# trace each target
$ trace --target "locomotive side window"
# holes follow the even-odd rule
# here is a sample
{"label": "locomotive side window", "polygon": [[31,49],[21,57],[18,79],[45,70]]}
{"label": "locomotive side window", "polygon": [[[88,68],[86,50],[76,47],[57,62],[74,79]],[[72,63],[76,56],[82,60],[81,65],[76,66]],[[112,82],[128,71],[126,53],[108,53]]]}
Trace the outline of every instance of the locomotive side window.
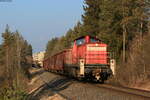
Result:
{"label": "locomotive side window", "polygon": [[98,40],[93,38],[90,38],[90,42],[94,43],[92,42],[98,42]]}
{"label": "locomotive side window", "polygon": [[76,40],[76,44],[79,45],[81,45],[85,43],[85,39],[83,38]]}

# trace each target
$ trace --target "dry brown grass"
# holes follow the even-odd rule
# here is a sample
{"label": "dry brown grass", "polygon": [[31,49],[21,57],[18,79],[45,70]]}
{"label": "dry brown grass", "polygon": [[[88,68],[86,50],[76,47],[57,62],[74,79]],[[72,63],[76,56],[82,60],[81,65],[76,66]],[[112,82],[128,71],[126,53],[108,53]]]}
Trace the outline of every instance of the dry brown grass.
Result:
{"label": "dry brown grass", "polygon": [[129,86],[134,86],[142,82],[148,80],[146,79],[150,78],[150,60],[149,62],[150,56],[150,34],[143,36],[142,42],[139,37],[137,37],[135,38],[130,46],[130,49],[128,53],[127,62],[123,64],[122,62],[121,64],[117,69],[117,79],[122,85]]}

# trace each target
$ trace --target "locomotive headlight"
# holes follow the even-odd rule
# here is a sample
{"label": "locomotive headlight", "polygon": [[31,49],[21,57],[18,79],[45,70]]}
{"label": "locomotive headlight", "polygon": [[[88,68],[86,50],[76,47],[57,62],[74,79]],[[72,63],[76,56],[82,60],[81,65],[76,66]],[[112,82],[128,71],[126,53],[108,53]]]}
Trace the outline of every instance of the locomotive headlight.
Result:
{"label": "locomotive headlight", "polygon": [[95,45],[98,46],[98,44]]}

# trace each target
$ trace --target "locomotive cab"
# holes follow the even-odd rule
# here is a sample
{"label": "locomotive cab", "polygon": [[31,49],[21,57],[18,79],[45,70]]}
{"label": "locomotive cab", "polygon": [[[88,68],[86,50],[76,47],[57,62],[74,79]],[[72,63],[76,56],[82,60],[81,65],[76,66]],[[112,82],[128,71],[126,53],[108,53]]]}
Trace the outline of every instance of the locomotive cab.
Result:
{"label": "locomotive cab", "polygon": [[77,39],[74,41],[74,45],[72,51],[73,63],[79,66],[79,68],[78,77],[89,78],[89,79],[91,78],[99,81],[99,80],[103,81],[108,79],[107,78],[112,74],[112,72],[110,68],[109,61],[109,57],[107,49],[107,44],[103,43],[98,39],[94,37],[88,36],[84,36],[86,37],[81,37]]}

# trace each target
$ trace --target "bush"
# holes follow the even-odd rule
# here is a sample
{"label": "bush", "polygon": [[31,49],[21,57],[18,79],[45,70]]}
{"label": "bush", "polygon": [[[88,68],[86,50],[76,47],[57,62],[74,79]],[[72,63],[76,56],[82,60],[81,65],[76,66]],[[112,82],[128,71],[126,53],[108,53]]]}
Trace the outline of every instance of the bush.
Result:
{"label": "bush", "polygon": [[11,87],[11,89],[8,85],[4,84],[3,85],[0,89],[0,100],[27,100],[27,93],[26,92],[22,90],[17,87]]}

